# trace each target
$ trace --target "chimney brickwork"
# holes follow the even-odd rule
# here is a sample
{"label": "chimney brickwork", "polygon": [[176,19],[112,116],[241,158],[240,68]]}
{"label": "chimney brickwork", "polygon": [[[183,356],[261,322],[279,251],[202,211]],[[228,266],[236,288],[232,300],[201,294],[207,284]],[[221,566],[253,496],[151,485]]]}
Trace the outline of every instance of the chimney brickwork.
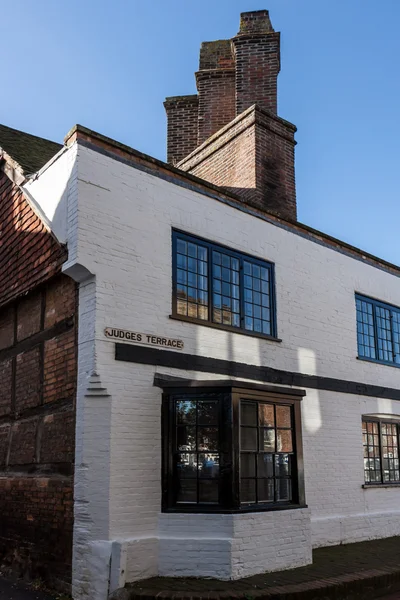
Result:
{"label": "chimney brickwork", "polygon": [[[273,29],[267,10],[241,13],[239,33],[230,40],[221,40],[203,43],[201,47],[199,70],[196,74],[198,95],[176,98],[167,98],[165,104],[168,120],[168,160],[182,169],[237,194],[244,202],[258,209],[270,211],[288,220],[296,220],[296,199],[294,166],[295,126],[277,116],[277,80],[280,68],[280,34]],[[183,98],[190,98],[190,110],[184,102]]]}
{"label": "chimney brickwork", "polygon": [[199,102],[198,119],[198,145],[202,144],[205,140],[236,117],[235,98],[235,65],[231,40],[219,40],[214,42],[205,42],[201,45],[199,70],[196,75]]}
{"label": "chimney brickwork", "polygon": [[182,96],[166,98],[164,105],[167,115],[168,124],[167,129],[168,146],[167,151],[167,161],[174,165],[194,150],[198,145],[198,95],[189,95],[187,96]]}
{"label": "chimney brickwork", "polygon": [[232,41],[235,53],[236,79],[236,114],[239,114],[254,104],[277,115],[277,80],[280,68],[280,34],[273,30],[269,17],[268,11],[258,11],[254,13],[245,13],[241,14],[240,31]]}

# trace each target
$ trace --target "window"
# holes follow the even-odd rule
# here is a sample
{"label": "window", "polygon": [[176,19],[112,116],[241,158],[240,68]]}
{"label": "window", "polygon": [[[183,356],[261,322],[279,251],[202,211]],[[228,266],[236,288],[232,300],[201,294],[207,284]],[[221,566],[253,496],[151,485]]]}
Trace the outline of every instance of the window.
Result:
{"label": "window", "polygon": [[356,294],[357,324],[358,356],[363,359],[388,364],[400,365],[400,309],[369,298],[364,297]]}
{"label": "window", "polygon": [[255,335],[276,337],[276,330],[274,296],[274,273],[272,264],[173,230],[173,316],[185,320],[193,321],[235,331],[246,331]]}
{"label": "window", "polygon": [[300,396],[260,391],[237,387],[238,382],[215,382],[203,389],[204,382],[195,382],[197,389],[176,387],[169,379],[164,385],[163,407],[163,509],[179,511],[222,512],[275,509],[305,505],[303,475],[299,467],[302,463]]}
{"label": "window", "polygon": [[292,484],[294,451],[293,440],[293,428],[292,407],[288,405],[279,405],[257,401],[241,400],[240,405],[241,412],[240,429],[240,460],[241,482],[241,503],[269,503],[290,502],[292,498]]}
{"label": "window", "polygon": [[400,483],[399,456],[399,445],[400,423],[395,421],[390,420],[386,421],[375,418],[368,418],[364,417],[362,422],[364,457],[364,462],[365,484],[383,484]]}

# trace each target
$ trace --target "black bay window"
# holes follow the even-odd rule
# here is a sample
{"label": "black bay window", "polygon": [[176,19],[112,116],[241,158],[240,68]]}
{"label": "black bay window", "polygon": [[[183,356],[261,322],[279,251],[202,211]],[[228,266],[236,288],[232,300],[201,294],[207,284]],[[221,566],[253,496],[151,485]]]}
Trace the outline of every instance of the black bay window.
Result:
{"label": "black bay window", "polygon": [[274,271],[273,264],[177,231],[173,231],[173,317],[231,330],[245,332],[250,334],[276,338],[275,302],[274,297]]}
{"label": "black bay window", "polygon": [[300,403],[303,392],[265,386],[257,386],[250,389],[237,382],[191,382],[190,387],[183,387],[169,379],[163,386],[163,510],[202,512],[225,512],[278,509],[305,505],[304,493]]}

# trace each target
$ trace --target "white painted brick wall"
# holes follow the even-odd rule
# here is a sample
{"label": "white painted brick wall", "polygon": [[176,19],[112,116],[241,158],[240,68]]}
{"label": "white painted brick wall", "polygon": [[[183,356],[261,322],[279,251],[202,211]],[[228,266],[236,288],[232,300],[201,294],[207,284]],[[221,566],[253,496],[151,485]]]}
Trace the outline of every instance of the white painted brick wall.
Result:
{"label": "white painted brick wall", "polygon": [[[151,385],[156,372],[203,379],[215,376],[114,361],[114,345],[102,335],[107,325],[183,339],[187,353],[390,387],[399,387],[400,370],[357,360],[355,290],[400,306],[400,282],[399,278],[199,194],[167,182],[80,146],[77,153],[76,175],[67,194],[69,267],[72,273],[75,265],[94,277],[91,300],[95,308],[80,323],[80,387],[94,367],[111,398],[106,409],[104,400],[89,403],[78,393],[78,419],[77,474],[81,454],[92,459],[91,491],[86,489],[88,508],[76,522],[75,582],[81,583],[76,598],[104,598],[98,590],[93,596],[95,569],[89,570],[80,549],[108,539],[124,548],[127,581],[158,573],[174,575],[202,568],[212,570],[190,552],[195,539],[199,553],[213,555],[214,575],[238,577],[265,569],[276,569],[305,564],[310,558],[311,543],[316,546],[371,538],[399,531],[399,489],[362,490],[363,476],[361,414],[370,413],[400,414],[400,402],[309,389],[302,406],[307,501],[312,515],[305,511],[262,513],[234,517],[232,532],[225,531],[226,521],[222,515],[210,523],[204,516],[201,531],[184,515],[160,516],[161,487],[160,482],[161,455],[160,428],[161,391]],[[171,312],[171,231],[172,226],[276,263],[277,328],[281,343],[273,342],[168,319]],[[108,573],[110,558],[102,545],[102,552],[95,553]],[[116,568],[110,580],[121,582],[121,567]],[[96,457],[101,457],[99,465],[108,465],[104,472],[96,471]],[[179,555],[179,544],[186,546],[185,556]]]}

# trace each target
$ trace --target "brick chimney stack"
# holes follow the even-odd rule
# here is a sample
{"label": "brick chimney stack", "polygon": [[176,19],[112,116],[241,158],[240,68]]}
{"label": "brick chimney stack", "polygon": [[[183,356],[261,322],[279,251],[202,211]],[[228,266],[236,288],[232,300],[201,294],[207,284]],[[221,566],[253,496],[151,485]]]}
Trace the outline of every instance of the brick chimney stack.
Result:
{"label": "brick chimney stack", "polygon": [[280,69],[280,34],[274,31],[267,10],[241,13],[240,29],[237,35],[232,41],[235,55],[236,77],[236,115],[241,113],[253,104],[257,104],[259,107],[277,114],[277,80]]}
{"label": "brick chimney stack", "polygon": [[280,34],[274,31],[267,10],[241,13],[239,32],[233,39],[202,43],[200,54],[199,70],[196,74],[198,95],[167,98],[164,104],[168,120],[167,151],[168,161],[182,169],[235,193],[246,203],[259,209],[274,213],[286,219],[296,220],[296,205],[294,165],[295,127],[277,116],[277,80],[280,69]]}

